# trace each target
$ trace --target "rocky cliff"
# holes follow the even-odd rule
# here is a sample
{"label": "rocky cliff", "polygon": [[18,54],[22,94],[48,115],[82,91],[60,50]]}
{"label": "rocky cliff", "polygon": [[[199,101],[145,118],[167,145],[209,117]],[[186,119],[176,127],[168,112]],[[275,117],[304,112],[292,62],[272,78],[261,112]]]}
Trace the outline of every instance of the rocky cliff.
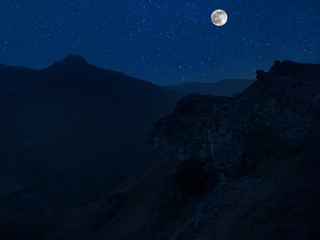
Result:
{"label": "rocky cliff", "polygon": [[172,114],[160,120],[154,127],[150,136],[150,142],[160,150],[172,152],[182,161],[193,157],[205,161],[209,159],[213,162],[216,169],[231,177],[240,177],[249,169],[251,163],[248,158],[250,151],[248,144],[251,135],[257,131],[271,132],[283,140],[288,142],[300,140],[317,125],[319,119],[320,97],[320,65],[300,64],[288,61],[276,62],[268,72],[257,70],[257,80],[244,91],[233,98],[197,95],[191,95],[179,101],[177,108]]}

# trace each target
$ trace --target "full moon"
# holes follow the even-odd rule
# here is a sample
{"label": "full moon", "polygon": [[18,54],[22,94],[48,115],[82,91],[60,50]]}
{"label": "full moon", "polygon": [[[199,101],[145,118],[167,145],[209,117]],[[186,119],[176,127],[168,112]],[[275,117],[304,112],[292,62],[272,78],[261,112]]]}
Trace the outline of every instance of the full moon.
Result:
{"label": "full moon", "polygon": [[227,22],[228,18],[227,14],[224,10],[218,9],[214,11],[211,15],[211,20],[214,25],[218,26],[222,26]]}

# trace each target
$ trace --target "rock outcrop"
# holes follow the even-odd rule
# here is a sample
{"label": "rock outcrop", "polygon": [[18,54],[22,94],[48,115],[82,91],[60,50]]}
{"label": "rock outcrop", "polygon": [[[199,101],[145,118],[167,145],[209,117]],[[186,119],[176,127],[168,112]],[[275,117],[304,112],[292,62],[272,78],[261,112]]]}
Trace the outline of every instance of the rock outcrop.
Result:
{"label": "rock outcrop", "polygon": [[232,98],[197,95],[191,95],[179,101],[176,110],[170,115],[160,120],[155,125],[149,137],[150,142],[160,150],[173,153],[181,160],[196,158],[203,161],[212,160],[216,169],[233,178],[241,176],[250,168],[251,163],[247,156],[251,154],[247,144],[253,133],[262,129],[266,132],[272,133],[286,142],[296,141],[300,140],[315,127],[319,118],[320,98],[320,65],[310,64],[300,64],[288,61],[280,62],[276,61],[269,72],[257,70],[257,80],[241,93]]}
{"label": "rock outcrop", "polygon": [[[191,159],[214,165],[212,171],[218,178],[210,185],[208,193],[188,196],[183,191],[168,187],[156,193],[150,213],[149,239],[191,240],[202,239],[227,239],[231,240],[264,239],[320,239],[320,232],[318,228],[320,221],[319,203],[320,195],[320,163],[319,158],[320,124],[320,65],[308,64],[300,64],[288,61],[281,62],[276,61],[269,72],[257,70],[257,80],[241,93],[232,98],[201,95],[190,95],[180,100],[174,112],[156,123],[149,137],[150,142],[160,150],[178,157],[182,166]],[[170,220],[165,221],[169,210],[178,202],[180,208],[189,209],[174,216],[170,215]],[[178,225],[169,233],[158,229],[165,229],[180,220]],[[186,182],[184,188],[190,186],[191,178]],[[178,175],[186,177],[189,170]],[[199,190],[203,187],[198,180]],[[163,203],[168,203],[164,210]]]}

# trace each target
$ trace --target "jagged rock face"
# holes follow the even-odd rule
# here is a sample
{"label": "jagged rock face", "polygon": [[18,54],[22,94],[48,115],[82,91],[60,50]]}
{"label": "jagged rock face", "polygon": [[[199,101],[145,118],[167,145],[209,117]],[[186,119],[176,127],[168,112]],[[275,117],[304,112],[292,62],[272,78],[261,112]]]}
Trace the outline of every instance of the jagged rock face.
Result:
{"label": "jagged rock face", "polygon": [[[163,151],[172,151],[181,159],[187,159],[193,157],[195,157],[203,159],[209,157],[207,152],[210,152],[210,145],[208,141],[209,134],[212,129],[215,129],[221,132],[225,130],[222,130],[223,120],[227,118],[228,110],[232,107],[233,103],[232,99],[225,97],[204,96],[198,95],[190,95],[190,96],[179,101],[177,109],[168,117],[160,120],[161,121],[154,126],[153,132],[157,135],[152,135],[151,142],[158,148]],[[218,121],[212,122],[212,118],[216,118]],[[196,149],[200,151],[193,151]]]}
{"label": "jagged rock face", "polygon": [[232,177],[241,176],[246,170],[246,148],[249,136],[255,129],[267,129],[272,132],[278,137],[286,141],[296,141],[301,139],[314,128],[319,115],[320,103],[320,65],[310,64],[302,64],[286,61],[281,63],[277,61],[268,72],[257,70],[257,81],[233,98],[196,95],[191,95],[179,101],[176,110],[170,115],[160,120],[155,125],[149,137],[150,142],[160,150],[174,153],[181,160],[189,159],[195,157],[201,160],[212,160],[216,169]]}

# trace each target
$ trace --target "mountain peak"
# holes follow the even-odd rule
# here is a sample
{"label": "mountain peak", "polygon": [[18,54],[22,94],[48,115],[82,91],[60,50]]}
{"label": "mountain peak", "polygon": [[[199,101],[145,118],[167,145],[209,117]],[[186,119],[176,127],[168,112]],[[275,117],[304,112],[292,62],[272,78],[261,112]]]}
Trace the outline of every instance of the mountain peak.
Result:
{"label": "mountain peak", "polygon": [[70,54],[62,60],[60,61],[55,62],[54,64],[49,67],[49,69],[62,69],[60,68],[65,69],[71,70],[76,69],[82,70],[85,69],[89,66],[92,66],[82,57],[83,56]]}
{"label": "mountain peak", "polygon": [[78,55],[69,54],[67,57],[60,61],[58,62],[62,63],[66,63],[71,64],[69,63],[74,64],[72,63],[81,64],[88,64],[88,63],[82,56]]}

